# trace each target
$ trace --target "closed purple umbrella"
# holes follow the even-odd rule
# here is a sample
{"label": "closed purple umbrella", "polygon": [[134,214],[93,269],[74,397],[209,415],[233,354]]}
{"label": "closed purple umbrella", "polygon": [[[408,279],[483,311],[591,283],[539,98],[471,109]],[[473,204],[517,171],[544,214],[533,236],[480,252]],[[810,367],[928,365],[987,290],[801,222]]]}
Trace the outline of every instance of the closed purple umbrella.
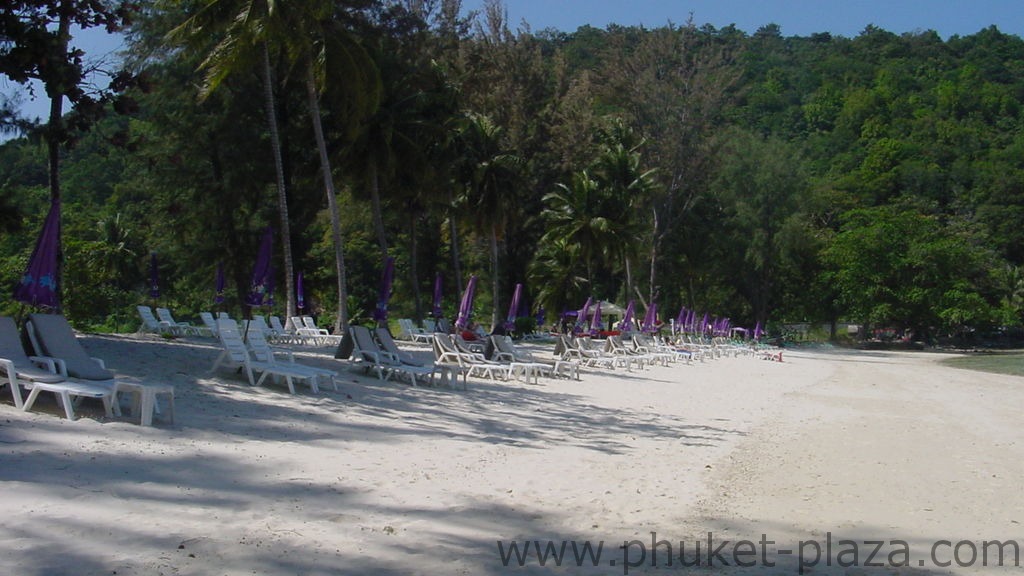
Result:
{"label": "closed purple umbrella", "polygon": [[475,297],[475,291],[477,280],[476,275],[471,275],[469,280],[463,293],[455,325],[458,329],[464,329],[468,327],[472,317],[472,313],[473,301]]}
{"label": "closed purple umbrella", "polygon": [[688,312],[685,306],[682,306],[678,315],[675,320],[675,328],[678,332],[683,330],[688,316]]}
{"label": "closed purple umbrella", "polygon": [[394,257],[387,257],[384,262],[384,266],[381,278],[376,306],[373,315],[374,320],[380,323],[386,322],[388,315],[388,306],[391,294],[394,274]]}
{"label": "closed purple umbrella", "polygon": [[218,263],[215,276],[215,293],[214,304],[222,304],[224,301],[225,279],[223,263]]}
{"label": "closed purple umbrella", "polygon": [[59,308],[58,287],[58,258],[60,242],[60,200],[53,200],[24,274],[14,291],[13,296],[17,300],[38,308]]}
{"label": "closed purple umbrella", "polygon": [[623,317],[619,325],[620,330],[627,331],[632,331],[634,328],[633,324],[635,313],[635,302],[631,299],[628,303],[623,315]]}
{"label": "closed purple umbrella", "polygon": [[762,329],[762,325],[760,321],[757,321],[753,332],[753,338],[755,341],[760,340],[763,333]]}
{"label": "closed purple umbrella", "polygon": [[599,300],[596,305],[590,327],[591,333],[595,335],[600,332],[602,328],[601,317],[601,301]]}
{"label": "closed purple umbrella", "polygon": [[578,332],[582,330],[586,325],[589,315],[590,307],[592,303],[592,298],[588,297],[583,307],[577,313],[577,317],[575,325],[575,331]]}
{"label": "closed purple umbrella", "polygon": [[272,291],[272,282],[271,278],[272,272],[271,260],[273,247],[273,231],[271,227],[267,227],[264,231],[253,271],[249,293],[246,299],[246,304],[255,307],[269,305],[269,297]]}
{"label": "closed purple umbrella", "polygon": [[657,331],[656,322],[657,324],[656,303],[652,302],[645,312],[645,316],[642,325],[642,330],[645,332],[653,332]]}
{"label": "closed purple umbrella", "polygon": [[442,305],[443,283],[443,279],[441,273],[437,272],[435,277],[432,307],[432,316],[436,319],[440,319],[443,315]]}
{"label": "closed purple umbrella", "polygon": [[523,286],[522,283],[517,283],[515,287],[505,323],[505,328],[510,331],[514,329],[515,325],[515,320],[518,314],[522,297]]}
{"label": "closed purple umbrella", "polygon": [[304,283],[303,272],[299,271],[297,275],[296,282],[296,304],[298,309],[302,311],[305,307]]}
{"label": "closed purple umbrella", "polygon": [[150,261],[150,288],[149,293],[152,298],[157,299],[160,297],[158,267],[157,252],[152,251]]}
{"label": "closed purple umbrella", "polygon": [[698,328],[700,334],[704,334],[708,331],[709,313],[705,312]]}

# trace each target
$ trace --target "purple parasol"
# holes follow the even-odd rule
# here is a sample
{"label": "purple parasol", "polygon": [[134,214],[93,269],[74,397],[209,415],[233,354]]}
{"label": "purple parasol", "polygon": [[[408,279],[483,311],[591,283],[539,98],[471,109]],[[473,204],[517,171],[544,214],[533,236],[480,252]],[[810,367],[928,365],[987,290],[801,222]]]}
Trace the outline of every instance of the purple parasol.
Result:
{"label": "purple parasol", "polygon": [[518,314],[522,297],[523,286],[522,283],[517,283],[514,290],[508,313],[506,318],[505,325],[506,330],[510,331],[514,329],[515,325],[515,320]]}
{"label": "purple parasol", "polygon": [[246,299],[246,304],[255,307],[270,305],[269,298],[272,291],[272,274],[271,259],[273,247],[273,229],[268,226],[264,231],[252,276],[250,291]]}
{"label": "purple parasol", "polygon": [[299,271],[297,274],[296,283],[296,306],[301,312],[305,307],[304,283],[303,272]]}
{"label": "purple parasol", "polygon": [[657,332],[657,322],[656,303],[652,302],[645,312],[645,316],[642,325],[642,330],[645,332]]}
{"label": "purple parasol", "polygon": [[579,332],[583,329],[586,324],[592,302],[592,298],[588,297],[583,307],[577,313],[577,317],[574,331]]}
{"label": "purple parasol", "polygon": [[60,200],[54,200],[45,219],[43,226],[25,272],[13,293],[15,299],[35,307],[44,308],[59,308],[58,287],[58,259],[60,240]]}
{"label": "purple parasol", "polygon": [[596,305],[595,308],[590,326],[591,335],[595,335],[600,332],[602,328],[601,317],[601,301],[599,300]]}
{"label": "purple parasol", "polygon": [[675,321],[676,331],[682,331],[688,317],[688,312],[685,306],[682,306],[678,315]]}
{"label": "purple parasol", "polygon": [[470,323],[472,316],[472,309],[477,279],[476,275],[471,276],[463,293],[455,325],[458,329],[465,329]]}
{"label": "purple parasol", "polygon": [[432,315],[435,319],[439,319],[443,316],[442,303],[443,281],[441,273],[437,272],[435,277],[432,307]]}
{"label": "purple parasol", "polygon": [[635,302],[631,299],[628,303],[623,315],[623,317],[619,324],[620,331],[630,331],[634,330]]}
{"label": "purple parasol", "polygon": [[386,257],[384,263],[376,306],[372,317],[378,322],[386,322],[388,315],[388,306],[391,294],[394,275],[394,257]]}
{"label": "purple parasol", "polygon": [[757,321],[753,333],[753,338],[755,341],[759,340],[763,334],[762,325],[760,321]]}

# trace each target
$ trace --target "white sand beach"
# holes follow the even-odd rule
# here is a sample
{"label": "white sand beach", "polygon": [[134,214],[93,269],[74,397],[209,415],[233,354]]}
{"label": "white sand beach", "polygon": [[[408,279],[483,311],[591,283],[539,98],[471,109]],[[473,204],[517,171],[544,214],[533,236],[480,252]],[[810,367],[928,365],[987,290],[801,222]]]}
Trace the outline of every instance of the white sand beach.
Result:
{"label": "white sand beach", "polygon": [[[297,349],[302,360],[339,369],[342,389],[289,395],[283,387],[251,387],[231,370],[209,371],[219,350],[211,339],[163,340],[154,336],[85,336],[84,345],[124,379],[176,385],[176,421],[143,428],[128,418],[105,420],[99,406],[83,405],[79,421],[66,421],[49,397],[31,414],[16,410],[6,389],[0,402],[0,575],[468,574],[585,574],[686,573],[697,542],[771,541],[752,556],[723,551],[731,570],[791,574],[989,573],[979,565],[983,540],[1024,540],[1024,427],[1024,379],[939,366],[940,354],[788,350],[782,363],[744,357],[650,368],[641,372],[587,370],[580,381],[543,379],[537,384],[470,379],[468,390],[412,387],[363,376],[329,357],[329,349]],[[883,554],[868,563],[866,543],[856,566],[810,562],[811,543],[833,539],[905,541],[912,547],[906,567],[892,567]],[[975,541],[979,558],[969,565],[936,565],[928,555],[934,542],[951,542],[935,559],[952,561],[956,542]],[[532,543],[570,542],[560,567],[549,557],[542,567]],[[571,544],[603,545],[598,566],[572,559]],[[714,557],[709,571],[704,549],[704,572],[726,569]],[[734,567],[734,559],[757,561],[749,568]],[[509,551],[516,541],[523,565]],[[406,346],[422,355],[427,347]],[[959,546],[960,561],[970,548]]]}

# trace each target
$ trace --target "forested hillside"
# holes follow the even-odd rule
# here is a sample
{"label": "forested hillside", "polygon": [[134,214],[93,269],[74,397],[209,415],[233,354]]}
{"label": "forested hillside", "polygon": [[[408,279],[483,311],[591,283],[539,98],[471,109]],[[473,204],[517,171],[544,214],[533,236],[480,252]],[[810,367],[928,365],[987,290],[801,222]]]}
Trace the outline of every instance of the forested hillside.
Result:
{"label": "forested hillside", "polygon": [[[395,256],[397,269],[391,316],[427,316],[436,274],[441,273],[449,315],[469,274],[480,277],[476,315],[485,325],[505,314],[514,284],[524,282],[530,307],[543,306],[550,318],[588,298],[656,303],[668,319],[683,305],[731,318],[735,324],[847,321],[914,331],[923,338],[1021,325],[1024,300],[1024,42],[993,27],[945,40],[930,31],[895,32],[869,27],[853,39],[833,36],[786,37],[770,22],[753,34],[684,22],[657,28],[584,27],[572,32],[510,28],[497,1],[466,20],[457,1],[337,0],[296,14],[260,13],[249,28],[233,17],[245,2],[209,1],[159,3],[136,14],[128,30],[127,68],[136,76],[105,116],[77,134],[62,156],[65,313],[81,326],[134,329],[134,305],[148,302],[150,252],[158,254],[161,304],[186,314],[212,308],[215,269],[222,263],[229,279],[226,309],[240,315],[261,233],[269,225],[277,231],[278,313],[296,305],[285,289],[300,270],[304,274],[307,304],[326,323],[367,320],[375,305],[384,256]],[[46,146],[39,132],[0,146],[0,285],[13,287],[23,270],[48,205]],[[20,305],[0,292],[0,312],[13,313]]]}

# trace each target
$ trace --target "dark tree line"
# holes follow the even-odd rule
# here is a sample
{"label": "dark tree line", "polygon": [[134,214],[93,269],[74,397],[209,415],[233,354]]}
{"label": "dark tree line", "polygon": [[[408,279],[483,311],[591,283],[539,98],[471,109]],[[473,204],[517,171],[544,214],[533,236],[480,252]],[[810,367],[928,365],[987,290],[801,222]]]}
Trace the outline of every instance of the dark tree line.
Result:
{"label": "dark tree line", "polygon": [[[443,276],[449,313],[470,273],[481,276],[477,319],[494,322],[503,318],[514,285],[524,281],[532,308],[543,305],[550,314],[579,307],[586,298],[654,303],[669,317],[683,305],[731,317],[735,321],[851,321],[936,335],[1020,324],[1024,310],[1024,129],[1024,42],[993,27],[944,41],[931,31],[897,34],[869,26],[857,37],[786,37],[771,23],[752,34],[689,23],[659,27],[583,27],[573,32],[510,28],[500,2],[489,2],[482,13],[463,16],[459,0],[397,1],[364,0],[306,3],[301,10],[266,12],[267,3],[254,0],[201,0],[144,6],[125,28],[129,44],[119,98],[132,106],[104,104],[110,115],[71,127],[59,146],[65,199],[66,312],[77,322],[123,328],[142,299],[149,253],[157,250],[166,287],[162,303],[184,310],[211,309],[214,269],[223,261],[234,288],[227,307],[239,314],[261,228],[287,224],[291,266],[279,242],[280,291],[302,270],[313,310],[331,320],[365,321],[373,309],[383,257],[393,256],[397,265],[392,317],[426,315],[435,274]],[[0,201],[4,206],[0,282],[14,285],[44,212],[49,169],[46,148],[30,135],[0,147]],[[271,19],[249,29],[231,25],[242,8]],[[18,40],[8,23],[4,73],[17,80],[6,60]],[[281,294],[281,312],[295,304]]]}

